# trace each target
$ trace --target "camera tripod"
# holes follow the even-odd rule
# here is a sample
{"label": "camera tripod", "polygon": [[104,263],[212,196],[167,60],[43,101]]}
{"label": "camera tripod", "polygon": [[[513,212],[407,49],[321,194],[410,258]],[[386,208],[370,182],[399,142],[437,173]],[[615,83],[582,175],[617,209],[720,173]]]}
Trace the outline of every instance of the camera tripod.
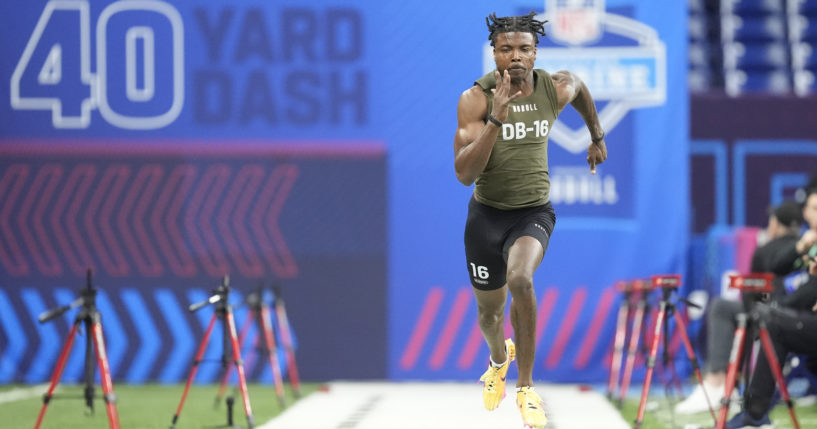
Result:
{"label": "camera tripod", "polygon": [[[247,296],[245,302],[248,307],[247,317],[242,326],[239,335],[239,347],[244,344],[249,328],[252,324],[253,318],[257,323],[258,333],[263,337],[262,353],[267,353],[272,373],[273,381],[279,404],[281,408],[285,407],[285,402],[282,376],[278,360],[277,348],[272,326],[271,313],[269,307],[264,300],[263,294],[264,290],[260,287],[257,291]],[[228,380],[232,368],[229,363],[223,374],[220,387],[216,397],[215,404],[220,403],[225,393]]]}
{"label": "camera tripod", "polygon": [[[661,288],[662,296],[659,306],[659,311],[656,319],[653,338],[647,363],[647,370],[644,382],[637,415],[635,422],[635,429],[640,429],[643,422],[647,399],[656,361],[656,357],[663,330],[664,336],[664,367],[668,366],[670,361],[668,338],[669,329],[667,319],[674,316],[677,328],[683,342],[685,350],[699,383],[703,387],[703,380],[697,359],[688,336],[684,322],[677,310],[676,306],[671,300],[672,293],[680,287],[680,275],[654,275],[652,279],[652,286]],[[705,389],[703,389],[713,420],[717,420],[715,413]],[[683,301],[689,306],[695,305],[685,300]]]}
{"label": "camera tripod", "polygon": [[[625,365],[620,387],[618,402],[618,407],[621,408],[629,387],[635,363],[639,340],[643,335],[645,326],[644,321],[645,315],[649,313],[648,295],[652,288],[646,287],[643,280],[637,280],[627,283],[622,282],[618,287],[624,295],[618,314],[610,376],[608,384],[608,396],[611,400],[618,386],[620,369],[623,361]],[[624,355],[628,329],[627,324],[632,310],[633,314],[633,325],[629,335],[630,340],[626,352],[626,359]],[[633,311],[632,294],[638,294],[638,300]]]}
{"label": "camera tripod", "polygon": [[[232,309],[228,302],[230,289],[229,284],[229,277],[225,275],[221,284],[214,290],[212,295],[206,300],[189,306],[189,311],[193,312],[213,303],[215,309],[200,345],[178,407],[172,419],[171,429],[175,428],[189,390],[205,351],[212,331],[217,319],[221,319],[223,328],[222,363],[226,369],[230,362],[228,351],[232,347],[232,363],[237,369],[239,381],[239,387],[242,395],[244,409],[249,429],[254,428],[254,420],[247,388],[243,364],[241,358]],[[228,426],[233,427],[231,415],[231,403],[228,403]]]}
{"label": "camera tripod", "polygon": [[[748,299],[745,304],[745,313],[736,314],[737,326],[733,340],[725,384],[725,391],[716,423],[716,429],[725,429],[732,393],[735,387],[739,367],[743,364],[745,369],[748,363],[743,361],[744,343],[747,332],[747,314],[757,328],[762,347],[774,378],[780,390],[782,398],[786,404],[795,429],[800,428],[786,384],[768,330],[766,322],[768,317],[769,307],[757,305],[754,299]],[[773,288],[771,282],[774,275],[768,274],[754,274],[742,276],[730,276],[730,287],[742,290],[746,293],[771,292]],[[751,354],[747,353],[746,358]],[[752,281],[756,285],[751,285]]]}
{"label": "camera tripod", "polygon": [[61,377],[77,332],[84,323],[86,335],[84,378],[85,383],[84,394],[85,403],[92,414],[94,410],[93,403],[95,394],[93,354],[95,350],[101,381],[110,429],[119,429],[119,420],[116,405],[116,397],[114,393],[104,341],[100,315],[96,307],[95,302],[97,291],[92,282],[92,271],[88,268],[87,275],[87,287],[80,290],[80,297],[67,306],[58,307],[42,313],[38,319],[42,324],[60,316],[68,310],[81,306],[66,340],[53,373],[47,393],[43,396],[43,405],[40,411],[34,428],[39,429],[48,406]]}

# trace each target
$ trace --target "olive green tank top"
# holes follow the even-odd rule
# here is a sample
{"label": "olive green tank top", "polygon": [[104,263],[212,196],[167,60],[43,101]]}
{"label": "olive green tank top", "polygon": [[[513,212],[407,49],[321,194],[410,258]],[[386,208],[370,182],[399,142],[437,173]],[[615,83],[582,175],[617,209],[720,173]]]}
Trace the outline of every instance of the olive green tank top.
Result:
{"label": "olive green tank top", "polygon": [[[476,180],[475,193],[476,200],[491,207],[506,210],[545,205],[549,200],[549,181],[547,155],[548,134],[558,115],[558,105],[555,87],[549,74],[542,69],[534,69],[534,90],[529,96],[514,100],[509,106],[509,113],[498,135],[486,167]],[[497,87],[493,70],[474,83],[481,87],[488,100],[488,112],[492,112],[493,102],[493,94],[490,89]]]}

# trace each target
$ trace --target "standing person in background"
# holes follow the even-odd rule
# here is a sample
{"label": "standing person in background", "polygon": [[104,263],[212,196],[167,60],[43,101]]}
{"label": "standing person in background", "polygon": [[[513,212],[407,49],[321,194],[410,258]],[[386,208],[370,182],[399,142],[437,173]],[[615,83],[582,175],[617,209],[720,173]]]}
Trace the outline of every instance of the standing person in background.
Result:
{"label": "standing person in background", "polygon": [[[516,401],[525,424],[541,429],[547,422],[541,399],[534,389],[532,373],[535,352],[536,298],[533,286],[533,275],[542,260],[555,224],[555,214],[549,199],[549,182],[547,156],[548,133],[559,114],[569,103],[580,113],[590,132],[587,160],[592,174],[607,157],[604,135],[590,91],[576,75],[563,69],[552,74],[534,67],[539,35],[545,36],[544,22],[534,19],[535,12],[527,15],[497,18],[495,13],[486,18],[497,69],[477,80],[473,86],[462,93],[458,105],[458,125],[454,140],[456,178],[467,187],[476,182],[474,194],[471,199],[465,229],[466,263],[478,305],[479,325],[490,350],[489,367],[482,377],[484,406],[489,410],[496,409],[505,393],[505,378],[510,364],[516,357],[519,372]],[[511,295],[510,315],[517,343],[503,337],[504,311],[509,290]]]}

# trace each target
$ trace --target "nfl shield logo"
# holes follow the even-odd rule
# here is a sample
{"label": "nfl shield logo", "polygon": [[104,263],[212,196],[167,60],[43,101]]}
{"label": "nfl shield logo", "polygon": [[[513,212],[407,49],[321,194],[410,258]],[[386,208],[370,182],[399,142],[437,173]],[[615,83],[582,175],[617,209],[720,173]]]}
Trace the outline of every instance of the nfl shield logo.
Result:
{"label": "nfl shield logo", "polygon": [[[610,131],[625,117],[630,110],[664,104],[666,99],[667,78],[665,45],[654,28],[629,17],[606,12],[604,0],[545,0],[546,11],[535,18],[548,21],[548,36],[555,44],[540,44],[534,67],[546,70],[569,70],[578,75],[591,89],[595,100],[608,102],[599,106],[599,119],[604,129]],[[586,151],[590,135],[585,127],[574,128],[558,120],[550,129],[549,139],[570,152],[579,153]],[[486,41],[483,46],[483,73],[487,73],[496,68],[492,45]],[[631,42],[605,43],[602,39],[607,33]]]}
{"label": "nfl shield logo", "polygon": [[604,0],[546,0],[546,13],[553,17],[554,21],[551,27],[552,37],[568,44],[575,45],[587,43],[598,39],[601,34],[599,20],[604,13]]}

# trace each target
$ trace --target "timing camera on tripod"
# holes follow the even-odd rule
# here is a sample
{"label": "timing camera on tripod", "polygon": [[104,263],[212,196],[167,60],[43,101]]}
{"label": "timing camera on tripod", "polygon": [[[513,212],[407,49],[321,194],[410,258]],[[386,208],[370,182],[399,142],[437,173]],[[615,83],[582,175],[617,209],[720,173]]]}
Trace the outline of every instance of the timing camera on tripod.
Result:
{"label": "timing camera on tripod", "polygon": [[47,391],[43,398],[43,404],[34,427],[39,429],[50,401],[54,398],[54,392],[62,375],[69,354],[80,325],[84,325],[86,334],[84,377],[85,384],[84,397],[87,408],[93,413],[95,392],[94,381],[94,350],[99,369],[110,429],[119,429],[119,422],[116,404],[116,397],[114,393],[104,341],[100,315],[96,307],[96,299],[97,291],[92,282],[92,271],[88,268],[86,288],[80,290],[80,296],[69,305],[51,309],[41,314],[38,319],[41,323],[45,323],[60,316],[70,309],[81,307],[76,316],[68,337],[61,352]]}
{"label": "timing camera on tripod", "polygon": [[[244,345],[250,328],[254,321],[257,325],[258,334],[261,338],[259,342],[259,351],[268,357],[277,398],[281,409],[286,406],[284,391],[283,375],[278,356],[279,349],[283,352],[286,365],[287,374],[293,394],[296,399],[301,397],[300,383],[296,361],[292,334],[281,288],[275,285],[268,289],[261,285],[257,290],[246,297],[243,304],[247,306],[249,311],[239,333],[239,347]],[[228,378],[231,372],[231,367],[229,363],[224,369],[215,402],[217,406],[225,396]],[[273,302],[272,309],[268,303],[271,298]]]}
{"label": "timing camera on tripod", "polygon": [[[283,379],[278,359],[278,354],[270,309],[265,300],[264,287],[259,287],[256,291],[248,295],[242,303],[248,307],[247,316],[239,332],[238,342],[240,347],[244,345],[250,328],[255,321],[258,331],[258,335],[262,337],[259,347],[261,353],[267,355],[269,362],[274,386],[279,405],[282,409],[286,406],[283,385]],[[233,366],[229,364],[223,370],[220,386],[215,399],[216,407],[225,396],[228,380]]]}
{"label": "timing camera on tripod", "polygon": [[[668,367],[671,360],[669,344],[669,325],[666,319],[674,316],[677,328],[683,342],[684,347],[699,384],[703,387],[703,380],[699,365],[687,333],[684,321],[677,309],[677,305],[673,302],[673,298],[681,284],[681,275],[653,275],[651,278],[653,287],[661,290],[661,299],[654,329],[654,334],[647,363],[647,370],[643,386],[635,425],[635,429],[640,429],[643,422],[647,399],[655,365],[658,348],[663,334],[664,341],[663,348],[664,367]],[[688,306],[697,307],[696,305],[682,298],[675,296],[676,300],[683,302]],[[708,396],[706,397],[713,420],[717,420]]]}
{"label": "timing camera on tripod", "polygon": [[737,380],[737,374],[741,366],[747,369],[749,353],[744,354],[744,342],[748,332],[753,332],[752,328],[756,328],[764,352],[775,380],[780,390],[782,398],[786,404],[795,429],[800,428],[786,384],[767,328],[768,306],[759,303],[759,297],[773,292],[773,274],[767,273],[757,273],[744,275],[730,275],[730,288],[738,289],[750,299],[744,299],[745,313],[740,313],[736,316],[737,322],[737,328],[734,335],[725,385],[725,395],[722,401],[716,424],[716,429],[723,429],[726,424],[731,396]]}
{"label": "timing camera on tripod", "polygon": [[[216,320],[221,319],[223,331],[222,358],[222,364],[226,369],[230,364],[234,365],[238,373],[239,385],[243,400],[243,405],[249,429],[254,428],[254,420],[247,388],[243,363],[240,354],[240,350],[232,308],[229,303],[229,277],[225,275],[220,285],[214,289],[211,296],[206,300],[189,306],[189,311],[194,312],[209,305],[214,305],[215,309],[198,350],[194,361],[178,407],[172,419],[171,428],[175,428],[191,385],[206,350],[209,339],[214,327]],[[228,420],[227,427],[233,428],[232,417],[232,398],[228,398]],[[232,362],[229,353],[232,349]]]}

